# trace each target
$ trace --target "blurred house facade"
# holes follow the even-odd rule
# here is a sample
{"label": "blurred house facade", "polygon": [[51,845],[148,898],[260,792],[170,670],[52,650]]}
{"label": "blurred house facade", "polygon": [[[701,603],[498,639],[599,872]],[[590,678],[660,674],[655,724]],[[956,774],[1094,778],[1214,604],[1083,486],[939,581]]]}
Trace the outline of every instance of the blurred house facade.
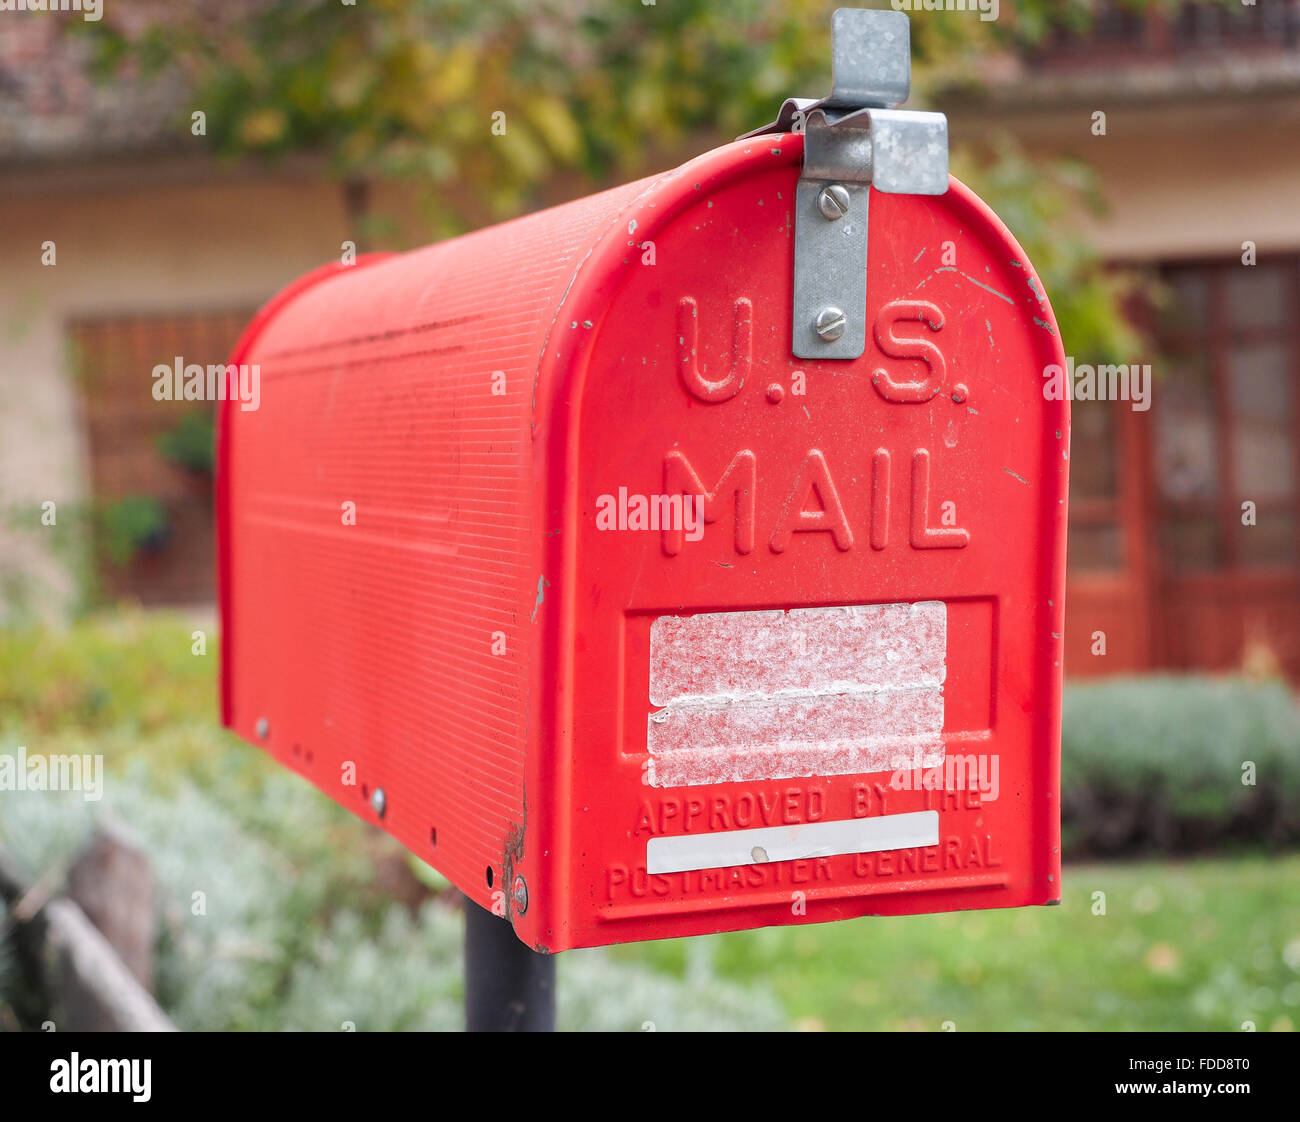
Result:
{"label": "blurred house facade", "polygon": [[[979,94],[946,105],[953,135],[968,140],[1004,129],[1036,153],[1075,156],[1095,169],[1107,206],[1089,239],[1110,262],[1158,271],[1172,296],[1163,314],[1153,317],[1154,347],[1132,360],[1152,363],[1155,378],[1150,409],[1136,412],[1123,402],[1076,402],[1073,419],[1066,670],[1073,675],[1159,670],[1283,668],[1293,681],[1300,676],[1300,526],[1297,443],[1300,433],[1300,2],[1261,0],[1255,5],[1177,4],[1143,15],[1107,0],[1087,37],[1058,36],[1033,57],[999,60]],[[1246,502],[1254,503],[1254,525],[1242,524]],[[1105,135],[1094,131],[1095,112],[1105,112]],[[1257,264],[1243,265],[1247,242],[1255,248]]]}
{"label": "blurred house facade", "polygon": [[[153,401],[151,369],[180,355],[188,362],[221,362],[252,311],[283,284],[339,253],[347,222],[340,190],[310,164],[288,164],[271,173],[228,167],[213,161],[185,126],[189,106],[182,88],[171,82],[100,84],[88,77],[83,42],[64,34],[59,16],[8,14],[0,31],[0,549],[0,619],[30,614],[55,619],[79,603],[89,567],[103,590],[152,604],[210,602],[214,585],[210,490],[201,475],[161,456],[156,441],[182,421],[185,404],[162,409]],[[105,513],[137,495],[150,497],[165,511],[165,529],[144,539],[129,564],[115,565],[97,541],[93,557],[69,556],[76,525],[93,519],[103,537]],[[43,504],[55,503],[56,527],[42,524]]]}
{"label": "blurred house facade", "polygon": [[[1095,168],[1109,209],[1089,233],[1108,261],[1159,271],[1176,297],[1154,327],[1158,346],[1132,358],[1155,368],[1152,409],[1137,412],[1121,401],[1075,404],[1066,670],[1070,674],[1279,666],[1300,679],[1300,521],[1297,452],[1300,422],[1300,0],[1260,0],[1239,9],[1189,3],[1144,17],[1108,3],[1088,38],[1057,37],[1034,56],[991,60],[979,89],[944,102],[954,139],[971,143],[1008,131],[1033,153],[1076,156]],[[350,229],[345,194],[308,159],[269,169],[218,165],[178,123],[189,107],[176,86],[95,85],[52,20],[8,19],[0,46],[0,619],[23,603],[40,614],[55,614],[75,599],[78,581],[41,523],[42,502],[78,509],[148,494],[166,508],[166,531],[150,536],[127,565],[99,565],[107,591],[155,603],[188,603],[211,598],[210,493],[202,473],[164,458],[157,444],[182,418],[151,401],[149,372],[157,362],[221,362],[249,313],[286,282],[337,254]],[[400,193],[378,190],[373,207],[403,206]],[[1242,525],[1242,503],[1255,503],[1255,525]],[[1257,265],[1241,264],[1246,242],[1254,243]],[[1093,128],[1097,110],[1107,115],[1104,136]],[[917,11],[912,19],[969,17]],[[54,243],[56,264],[43,264],[46,243]]]}

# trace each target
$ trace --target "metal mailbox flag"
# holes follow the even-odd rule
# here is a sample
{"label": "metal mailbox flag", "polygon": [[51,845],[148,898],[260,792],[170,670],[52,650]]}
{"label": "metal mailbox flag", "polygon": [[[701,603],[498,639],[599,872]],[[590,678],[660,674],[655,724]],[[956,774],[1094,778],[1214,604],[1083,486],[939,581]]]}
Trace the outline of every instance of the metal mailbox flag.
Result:
{"label": "metal mailbox flag", "polygon": [[1031,264],[996,216],[948,172],[945,118],[894,108],[907,97],[907,16],[843,10],[835,14],[834,92],[826,100],[788,102],[776,124],[661,175],[424,249],[318,270],[273,300],[248,329],[231,361],[260,367],[261,409],[223,408],[218,450],[224,722],[438,868],[474,901],[507,916],[527,946],[547,950],[859,916],[1055,903],[1059,898],[1059,729],[1069,423],[1067,402],[1044,397],[1043,369],[1064,362],[1051,308]]}

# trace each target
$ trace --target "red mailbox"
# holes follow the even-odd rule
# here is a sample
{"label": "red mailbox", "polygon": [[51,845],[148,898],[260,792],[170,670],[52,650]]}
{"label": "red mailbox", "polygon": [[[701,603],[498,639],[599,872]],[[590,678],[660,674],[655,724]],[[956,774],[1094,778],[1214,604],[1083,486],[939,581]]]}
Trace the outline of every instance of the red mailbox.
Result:
{"label": "red mailbox", "polygon": [[1069,403],[1044,399],[1043,368],[1064,362],[1053,315],[1032,266],[998,218],[948,172],[943,117],[887,108],[907,95],[897,71],[899,13],[837,13],[835,94],[820,102],[790,102],[776,125],[664,174],[418,251],[318,270],[272,301],[249,328],[231,361],[260,369],[260,408],[225,404],[218,438],[224,722],[398,839],[482,905],[507,915],[526,944],[546,950],[857,916],[1055,903],[1059,898],[1059,730]]}

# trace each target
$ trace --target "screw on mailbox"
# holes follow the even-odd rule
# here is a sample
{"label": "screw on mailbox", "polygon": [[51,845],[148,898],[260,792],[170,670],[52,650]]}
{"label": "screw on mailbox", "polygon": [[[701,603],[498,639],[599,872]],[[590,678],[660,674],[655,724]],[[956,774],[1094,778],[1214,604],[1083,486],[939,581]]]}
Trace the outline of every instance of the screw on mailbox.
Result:
{"label": "screw on mailbox", "polygon": [[815,323],[817,333],[823,340],[832,341],[838,339],[843,335],[846,327],[846,319],[843,311],[837,307],[829,306],[822,309],[817,315]]}
{"label": "screw on mailbox", "polygon": [[818,205],[821,212],[827,219],[832,221],[840,219],[848,213],[850,206],[850,197],[846,188],[838,184],[832,184],[823,188],[818,197]]}
{"label": "screw on mailbox", "polygon": [[[774,123],[746,136],[788,132],[799,119],[804,125],[804,163],[796,191],[792,315],[792,352],[798,358],[852,360],[864,354],[867,339],[866,302],[868,235],[872,192],[912,195],[942,195],[949,189],[947,120],[943,114],[896,109],[910,93],[910,24],[902,11],[838,9],[832,21],[832,93],[820,100],[788,99]],[[823,332],[817,311],[830,305],[844,310],[845,324],[833,333]],[[851,208],[856,220],[851,224],[831,225]]]}
{"label": "screw on mailbox", "polygon": [[371,795],[370,802],[373,811],[380,818],[384,817],[386,809],[386,796],[385,792],[382,788],[376,787]]}

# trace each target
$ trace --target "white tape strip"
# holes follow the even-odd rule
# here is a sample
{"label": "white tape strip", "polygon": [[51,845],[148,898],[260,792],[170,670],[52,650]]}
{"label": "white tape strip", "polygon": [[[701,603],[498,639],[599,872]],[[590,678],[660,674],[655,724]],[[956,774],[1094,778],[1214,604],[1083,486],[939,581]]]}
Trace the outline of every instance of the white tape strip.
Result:
{"label": "white tape strip", "polygon": [[651,625],[651,703],[664,706],[647,719],[647,784],[668,787],[827,775],[866,774],[899,768],[934,767],[944,762],[942,685],[946,672],[946,605],[939,602],[704,614],[688,617],[660,617]]}
{"label": "white tape strip", "polygon": [[649,722],[650,763],[646,769],[651,786],[668,787],[825,775],[868,774],[901,768],[932,767],[943,762],[943,697],[937,686],[931,689],[789,698],[714,705],[701,703],[671,706],[654,715]]}
{"label": "white tape strip", "polygon": [[784,826],[654,838],[647,843],[647,870],[651,875],[850,854],[938,845],[938,811],[920,811],[900,814]]}
{"label": "white tape strip", "polygon": [[650,700],[656,707],[687,699],[766,697],[788,691],[828,694],[852,690],[906,688],[942,685],[945,675],[946,643],[946,604],[933,601],[914,604],[904,603],[766,611],[703,613],[688,617],[658,617],[651,626]]}

